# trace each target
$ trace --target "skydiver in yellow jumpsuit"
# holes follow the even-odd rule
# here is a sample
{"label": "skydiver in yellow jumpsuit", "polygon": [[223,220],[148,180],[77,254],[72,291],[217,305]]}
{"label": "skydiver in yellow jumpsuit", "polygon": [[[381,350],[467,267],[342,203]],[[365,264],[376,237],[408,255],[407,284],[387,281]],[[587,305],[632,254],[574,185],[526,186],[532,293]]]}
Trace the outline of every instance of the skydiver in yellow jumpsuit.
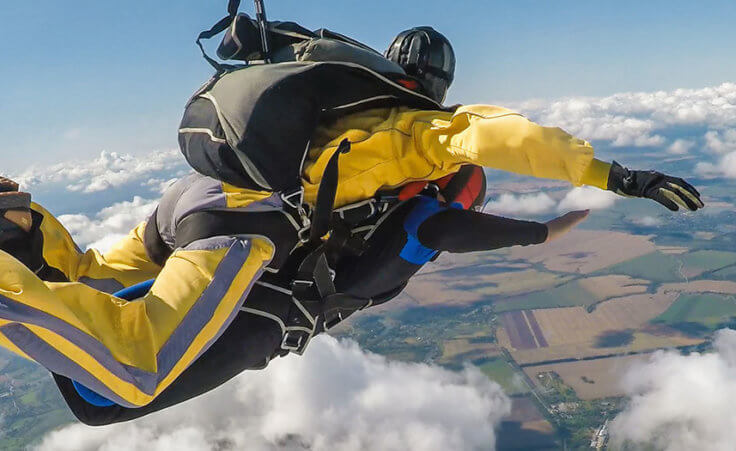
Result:
{"label": "skydiver in yellow jumpsuit", "polygon": [[[265,213],[281,214],[282,200],[273,193],[243,189],[195,173],[167,190],[155,215],[102,256],[97,250],[80,251],[62,225],[39,204],[28,205],[30,198],[9,181],[0,182],[4,252],[0,252],[0,345],[24,357],[32,359],[54,372],[68,402],[68,380],[75,380],[110,402],[98,406],[72,407],[76,415],[90,424],[102,424],[134,418],[211,389],[246,368],[265,365],[271,357],[289,349],[284,339],[289,332],[301,332],[288,323],[289,312],[268,312],[269,295],[253,296],[256,291],[290,296],[289,289],[278,284],[278,272],[297,243],[276,242],[264,233],[241,233],[226,227],[181,245],[177,231],[193,213],[238,214],[240,218],[256,218]],[[373,198],[380,190],[405,188],[413,183],[448,179],[469,164],[611,190],[623,195],[650,198],[675,211],[680,206],[694,211],[704,206],[697,191],[685,181],[656,172],[633,171],[594,158],[592,145],[557,128],[542,127],[507,109],[485,105],[469,105],[451,112],[418,110],[402,107],[375,109],[350,115],[317,130],[303,171],[304,202],[314,206],[323,173],[340,142],[347,138],[353,149],[340,158],[335,208],[347,208]],[[527,227],[530,235],[479,246],[430,246],[431,238],[423,237],[421,224],[449,209],[449,199],[420,199],[404,212],[404,218],[421,216],[418,227],[408,227],[409,219],[396,223],[401,232],[401,262],[412,263],[408,277],[441,250],[460,251],[544,242],[568,230],[585,217],[586,213],[571,214],[545,224],[491,218],[502,236],[512,227]],[[244,353],[254,340],[273,343],[268,353],[236,367],[215,382],[202,384],[188,395],[177,394],[148,410],[176,380],[198,365],[214,366],[227,363],[207,360],[208,352],[230,334],[239,334]],[[444,60],[452,51],[443,36],[433,32],[427,52],[440,47],[441,56],[431,55],[427,60],[434,70],[414,74],[425,83],[419,88],[441,101],[453,77],[440,75],[455,68]],[[145,232],[152,220],[162,243],[172,249],[160,266],[147,250]],[[128,302],[110,293],[152,279],[156,281],[144,296]],[[441,230],[441,222],[435,221],[434,230],[452,235],[478,235],[478,228]],[[268,322],[276,332],[248,338],[249,330],[258,330],[258,322]],[[385,293],[380,291],[358,294],[367,300],[360,308],[377,303]],[[390,56],[406,64],[401,41]],[[415,254],[403,254],[413,237]],[[235,327],[242,311],[251,315]],[[402,40],[415,39],[415,33],[404,34]],[[306,339],[323,330],[315,326]],[[292,227],[287,218],[277,226]],[[382,224],[373,224],[378,238]],[[336,285],[342,276],[337,267]]]}

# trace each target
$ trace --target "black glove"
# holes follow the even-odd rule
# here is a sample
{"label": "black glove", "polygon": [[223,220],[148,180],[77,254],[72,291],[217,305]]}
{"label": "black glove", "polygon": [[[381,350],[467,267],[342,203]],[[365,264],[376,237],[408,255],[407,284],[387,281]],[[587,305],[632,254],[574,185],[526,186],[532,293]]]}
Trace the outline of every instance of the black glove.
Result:
{"label": "black glove", "polygon": [[680,206],[687,208],[692,212],[704,207],[698,191],[683,179],[669,176],[655,171],[632,171],[620,165],[614,161],[610,170],[607,189],[621,195],[653,199],[673,211],[678,211]]}

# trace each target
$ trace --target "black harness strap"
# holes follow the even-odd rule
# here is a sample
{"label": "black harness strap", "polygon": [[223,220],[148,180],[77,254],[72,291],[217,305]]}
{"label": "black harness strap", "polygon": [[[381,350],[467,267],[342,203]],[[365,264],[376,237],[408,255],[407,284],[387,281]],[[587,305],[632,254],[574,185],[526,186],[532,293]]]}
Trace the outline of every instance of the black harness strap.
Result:
{"label": "black harness strap", "polygon": [[259,235],[267,238],[276,244],[275,254],[270,266],[277,268],[288,258],[290,252],[298,241],[296,230],[287,217],[285,212],[276,210],[272,211],[237,211],[218,210],[214,211],[203,211],[190,214],[181,220],[177,226],[175,248],[182,248],[197,240],[217,236]]}
{"label": "black harness strap", "polygon": [[208,30],[201,32],[198,36],[196,43],[200,49],[203,56],[214,69],[218,72],[222,72],[232,66],[219,63],[208,55],[207,54],[201,42],[204,39],[209,39],[217,35],[229,27],[235,18],[240,4],[240,0],[229,0],[228,7],[228,15],[220,20]]}
{"label": "black harness strap", "polygon": [[162,267],[165,262],[173,252],[171,248],[164,242],[160,234],[157,223],[157,215],[158,209],[156,209],[147,221],[144,231],[144,245],[146,253],[151,261]]}
{"label": "black harness strap", "polygon": [[339,155],[350,152],[350,140],[344,139],[339,145],[334,153],[329,160],[322,177],[318,191],[317,199],[312,218],[312,224],[310,233],[309,242],[313,244],[321,242],[321,238],[329,232],[332,215],[338,183],[338,165]]}

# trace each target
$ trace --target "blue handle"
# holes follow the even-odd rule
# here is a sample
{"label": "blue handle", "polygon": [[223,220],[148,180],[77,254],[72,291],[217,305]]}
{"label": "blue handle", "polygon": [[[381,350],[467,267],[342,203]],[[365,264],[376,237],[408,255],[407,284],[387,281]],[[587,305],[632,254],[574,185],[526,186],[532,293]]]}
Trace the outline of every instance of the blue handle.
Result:
{"label": "blue handle", "polygon": [[121,290],[113,294],[117,297],[128,300],[133,300],[144,296],[150,289],[154,283],[155,279],[149,280]]}

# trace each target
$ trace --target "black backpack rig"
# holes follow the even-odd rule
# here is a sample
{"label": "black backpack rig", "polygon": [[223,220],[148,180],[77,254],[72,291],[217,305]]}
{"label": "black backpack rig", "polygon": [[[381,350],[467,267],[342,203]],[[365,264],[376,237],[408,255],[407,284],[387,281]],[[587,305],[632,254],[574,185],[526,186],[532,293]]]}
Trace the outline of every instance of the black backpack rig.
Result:
{"label": "black backpack rig", "polygon": [[[360,255],[364,236],[356,236],[354,225],[370,223],[373,229],[398,201],[395,195],[371,199],[334,211],[334,204],[337,187],[339,155],[350,151],[350,142],[344,140],[331,156],[320,184],[316,203],[312,208],[304,203],[301,175],[312,137],[319,124],[348,114],[381,107],[404,106],[429,110],[445,110],[441,104],[409,88],[418,85],[401,67],[374,50],[345,36],[323,29],[311,31],[293,22],[267,22],[261,0],[256,0],[256,20],[238,11],[240,0],[229,0],[227,16],[199,35],[197,42],[205,58],[217,71],[188,101],[179,131],[179,144],[186,159],[197,172],[238,187],[278,193],[283,201],[285,213],[299,223],[298,230],[287,227],[286,235],[272,236],[280,227],[256,220],[274,242],[285,243],[285,255],[274,258],[283,262],[277,272],[264,272],[263,279],[290,295],[297,307],[279,315],[284,331],[282,352],[302,353],[312,336],[335,325],[348,315],[366,306],[366,300],[337,292],[333,283],[334,273],[330,267],[331,256],[345,254]],[[177,248],[216,231],[228,234],[230,225],[219,216],[228,212],[198,212],[181,221],[181,233],[177,232]],[[161,241],[154,217],[146,231],[147,250],[154,261],[163,262],[172,251]],[[220,59],[240,62],[236,64],[220,63],[206,54],[201,42],[226,31],[217,52]]]}

